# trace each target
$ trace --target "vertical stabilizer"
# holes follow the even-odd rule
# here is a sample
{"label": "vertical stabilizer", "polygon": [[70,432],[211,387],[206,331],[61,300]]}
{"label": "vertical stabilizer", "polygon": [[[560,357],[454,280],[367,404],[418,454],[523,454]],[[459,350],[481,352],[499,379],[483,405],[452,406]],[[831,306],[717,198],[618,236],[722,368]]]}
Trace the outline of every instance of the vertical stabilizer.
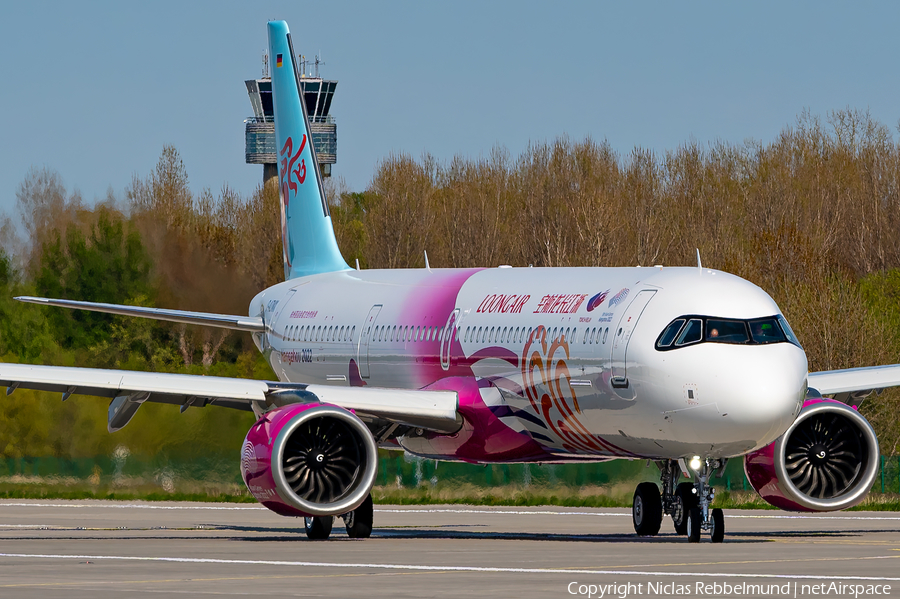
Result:
{"label": "vertical stabilizer", "polygon": [[272,85],[276,147],[278,154],[278,168],[285,278],[290,279],[308,275],[349,269],[338,248],[317,162],[305,106],[302,97],[298,72],[288,26],[284,21],[268,22],[269,56],[273,58]]}

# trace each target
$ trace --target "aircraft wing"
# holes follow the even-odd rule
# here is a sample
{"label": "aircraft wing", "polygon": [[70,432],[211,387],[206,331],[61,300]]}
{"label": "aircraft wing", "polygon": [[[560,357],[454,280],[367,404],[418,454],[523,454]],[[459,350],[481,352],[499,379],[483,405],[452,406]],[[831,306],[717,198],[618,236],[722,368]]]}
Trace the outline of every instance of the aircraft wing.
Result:
{"label": "aircraft wing", "polygon": [[900,386],[900,365],[887,365],[883,366],[866,367],[809,373],[808,378],[808,385],[823,395],[834,395],[837,400],[846,401],[851,398],[862,398],[874,391],[879,391],[887,387]]}
{"label": "aircraft wing", "polygon": [[162,320],[187,324],[201,325],[253,332],[265,332],[265,325],[260,317],[241,316],[144,307],[70,300],[33,297],[29,296],[18,296],[16,300],[28,303],[85,310],[113,314]]}
{"label": "aircraft wing", "polygon": [[327,403],[351,410],[361,416],[441,432],[455,432],[460,426],[457,413],[458,395],[451,391],[400,390],[365,387],[343,387],[323,385],[310,385],[208,376],[0,363],[0,385],[7,386],[7,396],[19,388],[61,393],[64,401],[74,394],[111,398],[108,426],[111,432],[123,428],[145,401],[180,405],[183,411],[190,407],[220,406],[258,412],[292,403]]}

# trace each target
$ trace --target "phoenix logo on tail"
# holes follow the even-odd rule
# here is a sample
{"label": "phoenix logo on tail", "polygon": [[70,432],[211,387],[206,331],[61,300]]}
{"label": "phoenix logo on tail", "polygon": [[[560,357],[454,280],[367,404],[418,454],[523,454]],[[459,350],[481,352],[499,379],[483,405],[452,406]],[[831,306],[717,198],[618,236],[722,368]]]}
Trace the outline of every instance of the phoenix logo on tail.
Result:
{"label": "phoenix logo on tail", "polygon": [[[281,206],[282,214],[282,235],[284,258],[285,262],[290,269],[293,259],[293,245],[291,241],[289,224],[290,216],[290,196],[289,189],[296,196],[298,189],[298,185],[302,185],[306,178],[306,168],[305,159],[299,159],[307,143],[307,137],[304,133],[298,151],[292,155],[293,145],[292,137],[288,137],[281,151],[280,187],[282,198]],[[295,169],[295,164],[300,160]]]}

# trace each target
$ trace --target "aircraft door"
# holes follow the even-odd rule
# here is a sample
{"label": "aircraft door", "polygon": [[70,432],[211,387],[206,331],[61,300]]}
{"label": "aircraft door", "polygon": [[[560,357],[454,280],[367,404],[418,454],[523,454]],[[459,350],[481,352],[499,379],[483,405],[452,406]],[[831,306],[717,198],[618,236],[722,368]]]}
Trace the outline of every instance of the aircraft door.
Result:
{"label": "aircraft door", "polygon": [[613,333],[614,334],[611,353],[611,370],[612,374],[611,381],[612,386],[616,388],[624,388],[628,386],[626,366],[628,344],[633,331],[643,311],[656,292],[655,290],[645,290],[638,293],[626,309]]}
{"label": "aircraft door", "polygon": [[274,311],[269,323],[269,328],[274,338],[281,337],[283,342],[285,332],[287,329],[289,319],[282,318],[287,307],[297,291],[296,287],[288,290],[283,299],[279,302]]}
{"label": "aircraft door", "polygon": [[361,328],[360,338],[358,346],[357,362],[361,378],[369,378],[369,346],[375,322],[379,313],[383,306],[379,304],[372,307],[369,312]]}
{"label": "aircraft door", "polygon": [[441,365],[443,370],[449,370],[450,366],[452,346],[451,344],[453,339],[460,310],[456,308],[448,318],[441,341]]}

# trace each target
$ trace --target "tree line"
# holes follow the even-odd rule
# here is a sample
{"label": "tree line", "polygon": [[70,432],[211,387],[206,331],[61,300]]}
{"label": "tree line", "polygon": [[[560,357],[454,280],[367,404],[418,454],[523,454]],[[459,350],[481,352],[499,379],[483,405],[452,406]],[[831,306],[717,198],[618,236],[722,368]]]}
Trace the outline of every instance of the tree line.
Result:
{"label": "tree line", "polygon": [[[805,347],[812,371],[900,362],[900,148],[890,129],[861,111],[841,110],[824,119],[805,113],[770,142],[687,144],[660,154],[639,147],[622,156],[605,141],[561,139],[534,143],[516,157],[500,146],[482,157],[458,157],[444,164],[429,156],[391,155],[378,164],[368,188],[355,192],[330,179],[326,185],[339,244],[349,265],[358,259],[364,268],[421,268],[426,250],[432,267],[516,266],[576,266],[693,265],[698,248],[705,266],[732,272],[761,286],[778,302]],[[0,358],[12,361],[274,378],[245,334],[73,311],[43,309],[11,302],[10,296],[23,293],[228,313],[244,313],[254,293],[283,279],[277,189],[261,187],[245,198],[227,187],[193,193],[177,149],[165,147],[155,168],[143,177],[136,176],[120,198],[112,194],[92,207],[65,188],[57,173],[43,168],[28,173],[16,193],[20,227],[0,224]],[[58,443],[86,405],[100,405],[87,398],[54,407],[55,420],[26,431],[9,426],[17,406],[32,402],[38,415],[48,397],[21,392],[22,399],[0,403],[0,456],[85,454],[128,443],[134,452],[142,446],[134,429],[172,427],[183,436],[161,447],[186,447],[196,430],[175,421],[213,422],[212,410],[189,410],[183,418],[173,410],[144,408],[126,430],[94,441]],[[861,409],[878,431],[884,454],[896,455],[900,441],[900,393],[891,390],[862,402]],[[236,448],[250,423],[237,417],[230,426],[217,421],[222,447]],[[95,409],[103,430],[105,405]],[[146,451],[161,448],[156,438]],[[71,414],[60,423],[59,410]]]}

